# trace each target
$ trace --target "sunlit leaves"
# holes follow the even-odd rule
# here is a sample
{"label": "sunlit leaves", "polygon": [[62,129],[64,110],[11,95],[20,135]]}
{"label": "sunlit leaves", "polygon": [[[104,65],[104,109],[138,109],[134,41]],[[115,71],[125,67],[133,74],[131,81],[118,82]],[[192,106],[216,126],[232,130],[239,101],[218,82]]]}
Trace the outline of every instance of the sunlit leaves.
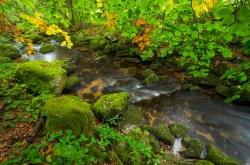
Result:
{"label": "sunlit leaves", "polygon": [[203,13],[208,12],[213,8],[217,1],[218,0],[205,0],[200,2],[199,0],[192,0],[192,7],[195,13],[196,17],[198,17],[198,18],[202,16]]}
{"label": "sunlit leaves", "polygon": [[40,30],[50,36],[51,35],[55,35],[59,34],[63,35],[65,42],[64,40],[61,44],[61,46],[65,46],[70,49],[73,45],[71,38],[68,34],[68,33],[59,28],[57,25],[51,24],[53,25],[48,25],[41,17],[42,15],[40,13],[36,12],[33,17],[23,13],[20,14],[20,18],[21,17],[37,27]]}

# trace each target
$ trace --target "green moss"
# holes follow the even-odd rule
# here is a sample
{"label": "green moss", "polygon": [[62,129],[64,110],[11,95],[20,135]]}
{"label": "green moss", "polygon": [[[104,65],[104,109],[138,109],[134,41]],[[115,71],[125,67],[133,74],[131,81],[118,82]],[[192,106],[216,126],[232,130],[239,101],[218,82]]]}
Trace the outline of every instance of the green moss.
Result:
{"label": "green moss", "polygon": [[231,88],[225,85],[220,85],[216,87],[215,90],[216,92],[222,96],[226,97],[230,97],[231,96],[233,91],[232,90]]}
{"label": "green moss", "polygon": [[80,81],[80,79],[76,76],[69,76],[71,77],[67,77],[66,81],[65,88],[68,89],[75,87]]}
{"label": "green moss", "polygon": [[73,134],[79,135],[83,133],[88,135],[92,133],[94,125],[94,116],[91,110],[91,106],[86,102],[82,101],[78,98],[74,96],[61,96],[63,97],[54,98],[48,101],[45,106],[44,111],[45,116],[47,117],[46,126],[46,130],[49,132],[56,131],[61,129],[65,130],[66,129],[70,129],[75,133]]}
{"label": "green moss", "polygon": [[44,45],[40,48],[39,52],[44,54],[49,53],[55,51],[56,47],[55,45],[47,44],[45,45]]}
{"label": "green moss", "polygon": [[195,165],[213,165],[215,164],[211,162],[206,160],[200,160],[196,162]]}
{"label": "green moss", "polygon": [[159,81],[160,79],[158,75],[152,70],[151,69],[147,69],[143,71],[142,74],[145,79],[144,78],[144,83],[148,85],[152,84]]}
{"label": "green moss", "polygon": [[119,123],[121,126],[130,125],[137,125],[139,126],[144,124],[145,120],[144,121],[144,116],[142,112],[141,108],[137,107],[129,107],[127,112],[126,110],[126,112],[122,114],[121,119],[119,122]]}
{"label": "green moss", "polygon": [[112,118],[119,114],[127,108],[129,99],[129,94],[126,92],[120,92],[122,93],[117,93],[104,95],[99,98],[95,103],[93,107],[94,112],[99,119],[103,120]]}
{"label": "green moss", "polygon": [[37,93],[41,93],[45,91],[53,92],[53,93],[57,94],[61,93],[62,90],[64,86],[66,79],[66,72],[62,67],[62,62],[58,61],[53,62],[51,63],[43,61],[31,61],[20,64],[19,66],[18,66],[16,74],[16,78],[20,83],[24,83],[28,85],[28,86],[32,91]]}
{"label": "green moss", "polygon": [[184,126],[183,125],[174,123],[175,124],[171,124],[168,126],[171,132],[174,136],[178,138],[186,136],[188,132],[188,129]]}
{"label": "green moss", "polygon": [[240,165],[240,163],[236,160],[233,158],[228,156],[224,153],[218,148],[215,146],[211,144],[209,146],[208,144],[207,151],[208,153],[207,158],[208,160],[216,164],[217,165]]}
{"label": "green moss", "polygon": [[21,57],[21,55],[18,50],[17,48],[10,44],[0,44],[0,57],[8,57],[12,59],[14,59],[20,57]]}
{"label": "green moss", "polygon": [[159,124],[161,125],[150,127],[145,128],[151,133],[158,139],[166,144],[171,145],[175,144],[174,143],[175,138],[174,137],[171,133],[169,129],[169,128],[162,124]]}
{"label": "green moss", "polygon": [[205,149],[205,144],[200,141],[196,140],[193,139],[189,137],[185,137],[184,139],[183,137],[183,144],[186,148],[186,150],[184,152],[185,157],[192,158],[203,158],[204,154],[206,147]]}

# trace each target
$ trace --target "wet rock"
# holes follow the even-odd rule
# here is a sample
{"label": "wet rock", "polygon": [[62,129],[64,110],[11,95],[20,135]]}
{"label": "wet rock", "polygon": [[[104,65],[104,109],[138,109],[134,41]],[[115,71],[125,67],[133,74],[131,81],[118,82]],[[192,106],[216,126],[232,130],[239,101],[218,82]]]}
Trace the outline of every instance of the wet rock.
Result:
{"label": "wet rock", "polygon": [[205,144],[198,140],[195,140],[189,137],[184,137],[182,141],[183,145],[186,149],[184,152],[184,156],[188,158],[205,158],[206,154],[205,156],[206,149]]}
{"label": "wet rock", "polygon": [[27,84],[28,88],[37,93],[41,93],[46,91],[51,92],[57,94],[61,93],[65,83],[66,79],[66,72],[63,68],[64,63],[60,61],[55,61],[51,63],[43,61],[28,61],[30,62],[26,62],[19,65],[16,72],[16,78],[18,82]]}
{"label": "wet rock", "polygon": [[110,119],[118,115],[123,111],[127,109],[129,98],[130,97],[128,93],[126,92],[122,92],[120,93],[116,93],[104,95],[102,96],[94,103],[93,108],[94,112],[99,119],[103,120]]}
{"label": "wet rock", "polygon": [[228,156],[224,153],[218,148],[215,146],[211,144],[207,146],[207,153],[208,151],[207,160],[208,160],[212,162],[217,165],[240,165],[240,163],[238,161],[233,158]]}
{"label": "wet rock", "polygon": [[79,84],[80,80],[77,76],[69,76],[71,77],[67,77],[65,85],[65,89],[70,89],[74,87],[78,84]]}
{"label": "wet rock", "polygon": [[160,79],[160,78],[154,71],[150,69],[147,69],[143,71],[142,74],[145,79],[144,78],[144,83],[148,85],[150,85],[159,81]]}
{"label": "wet rock", "polygon": [[7,57],[13,59],[15,59],[21,57],[21,55],[18,50],[17,48],[10,44],[0,44],[0,57]]}
{"label": "wet rock", "polygon": [[145,122],[144,116],[142,112],[141,108],[137,107],[130,107],[129,106],[128,111],[127,111],[123,113],[119,122],[120,126],[125,127],[123,126],[133,125],[140,126],[146,123]]}
{"label": "wet rock", "polygon": [[162,124],[159,124],[161,125],[150,127],[145,127],[145,129],[149,131],[152,134],[158,139],[164,143],[169,145],[173,145],[174,143],[175,138],[174,137],[171,133],[168,127]]}
{"label": "wet rock", "polygon": [[47,119],[46,124],[46,130],[49,132],[56,131],[62,129],[71,129],[74,133],[75,135],[79,135],[83,133],[88,135],[92,133],[94,125],[94,115],[89,104],[74,96],[61,96],[63,97],[54,98],[48,101],[45,106],[44,111],[44,115],[45,115]]}
{"label": "wet rock", "polygon": [[44,45],[43,44],[39,50],[40,53],[45,54],[55,51],[56,47],[55,45],[47,44]]}
{"label": "wet rock", "polygon": [[213,87],[220,85],[222,82],[218,76],[214,74],[210,73],[207,77],[200,79],[196,79],[195,81],[198,85],[202,86],[206,86]]}
{"label": "wet rock", "polygon": [[175,124],[171,124],[168,126],[171,132],[174,136],[178,138],[186,136],[188,132],[188,128],[187,128],[184,126],[183,125],[174,123]]}
{"label": "wet rock", "polygon": [[215,164],[209,161],[205,160],[200,160],[196,162],[195,165],[215,165]]}
{"label": "wet rock", "polygon": [[220,95],[224,97],[230,97],[232,95],[233,91],[231,88],[225,85],[218,85],[217,87],[216,85],[215,91]]}

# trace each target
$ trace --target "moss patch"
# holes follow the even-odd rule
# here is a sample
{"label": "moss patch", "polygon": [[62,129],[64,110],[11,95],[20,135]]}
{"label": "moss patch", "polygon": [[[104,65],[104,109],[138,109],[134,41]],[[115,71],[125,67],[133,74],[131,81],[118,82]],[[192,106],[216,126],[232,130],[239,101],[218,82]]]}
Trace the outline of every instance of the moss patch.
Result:
{"label": "moss patch", "polygon": [[80,79],[76,76],[69,76],[71,77],[67,77],[66,81],[65,88],[68,89],[75,87],[80,81]]}
{"label": "moss patch", "polygon": [[174,123],[175,124],[171,124],[168,126],[171,132],[174,136],[178,138],[186,136],[188,132],[188,129],[184,126],[183,125]]}
{"label": "moss patch", "polygon": [[34,92],[39,93],[46,91],[52,92],[56,94],[62,93],[61,92],[64,86],[66,79],[66,71],[61,67],[63,66],[61,62],[60,61],[56,61],[51,63],[43,61],[29,61],[18,66],[16,74],[16,78],[19,82],[27,84],[30,89]]}
{"label": "moss patch", "polygon": [[215,164],[211,162],[206,160],[200,160],[196,162],[195,165],[213,165]]}
{"label": "moss patch", "polygon": [[129,94],[126,92],[120,92],[122,93],[117,93],[104,95],[99,98],[95,103],[93,107],[94,112],[98,118],[102,120],[109,119],[113,118],[127,108],[129,99]]}
{"label": "moss patch", "polygon": [[46,129],[48,132],[55,131],[62,129],[64,130],[66,129],[70,129],[75,133],[73,134],[79,135],[82,133],[88,134],[88,135],[92,133],[94,125],[94,115],[91,110],[91,106],[86,102],[82,101],[78,98],[74,96],[61,96],[63,97],[54,98],[48,101],[45,106],[44,111],[44,113],[47,118],[46,125]]}
{"label": "moss patch", "polygon": [[218,148],[215,146],[211,144],[209,145],[208,145],[207,149],[208,153],[207,158],[210,162],[211,161],[217,165],[240,165],[240,163],[236,160],[233,158],[228,156],[224,153]]}
{"label": "moss patch", "polygon": [[44,54],[49,53],[55,51],[56,47],[55,45],[47,44],[45,45],[43,45],[39,50],[39,52]]}
{"label": "moss patch", "polygon": [[174,143],[175,138],[174,137],[171,133],[169,129],[169,128],[162,124],[159,124],[161,125],[150,127],[145,128],[151,133],[158,139],[166,144],[171,145],[175,144]]}
{"label": "moss patch", "polygon": [[144,121],[144,116],[142,112],[141,108],[137,107],[130,107],[129,106],[128,111],[127,111],[123,113],[119,122],[119,123],[121,126],[130,125],[137,125],[139,126],[144,124],[145,120]]}
{"label": "moss patch", "polygon": [[186,147],[186,150],[184,152],[185,157],[192,158],[203,158],[204,154],[206,147],[205,149],[205,144],[200,141],[196,140],[193,139],[189,137],[185,137],[182,142],[185,147]]}

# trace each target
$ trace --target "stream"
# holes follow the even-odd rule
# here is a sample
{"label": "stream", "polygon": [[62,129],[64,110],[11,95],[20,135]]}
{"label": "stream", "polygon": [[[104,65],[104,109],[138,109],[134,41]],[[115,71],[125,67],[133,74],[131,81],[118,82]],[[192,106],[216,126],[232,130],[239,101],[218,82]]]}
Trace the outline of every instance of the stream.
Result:
{"label": "stream", "polygon": [[[58,59],[71,58],[71,62],[77,64],[77,74],[81,80],[81,83],[70,92],[76,94],[85,99],[93,100],[93,98],[101,96],[104,93],[110,93],[120,91],[126,91],[130,92],[132,96],[131,103],[142,107],[148,113],[150,113],[152,125],[162,122],[167,124],[175,122],[181,123],[189,128],[189,135],[194,138],[198,138],[203,141],[215,144],[219,147],[226,153],[240,160],[246,165],[250,165],[250,106],[225,104],[223,99],[215,94],[207,92],[203,90],[195,92],[185,91],[181,91],[181,86],[176,79],[170,77],[166,80],[160,82],[146,87],[141,80],[135,76],[138,68],[135,64],[128,67],[122,67],[119,62],[120,61],[113,58],[109,58],[95,62],[93,58],[90,55],[94,53],[86,49],[82,51],[73,50],[69,50],[62,48],[58,48],[56,51],[45,55],[38,53],[36,55],[28,57],[22,57],[31,60],[42,60],[51,61]],[[39,45],[34,47],[39,50]]]}

